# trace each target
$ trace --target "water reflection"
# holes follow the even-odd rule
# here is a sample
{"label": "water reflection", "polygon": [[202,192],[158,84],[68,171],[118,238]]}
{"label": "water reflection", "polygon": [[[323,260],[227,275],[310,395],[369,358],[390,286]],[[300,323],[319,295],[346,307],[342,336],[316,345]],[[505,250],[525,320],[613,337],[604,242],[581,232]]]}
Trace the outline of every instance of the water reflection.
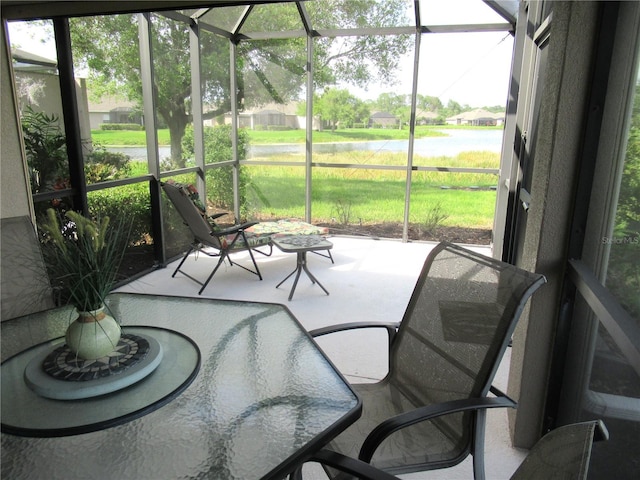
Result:
{"label": "water reflection", "polygon": [[[416,139],[414,143],[414,154],[427,157],[454,156],[466,151],[487,151],[499,153],[501,149],[503,130],[445,130],[448,136],[444,137],[431,137]],[[314,153],[334,154],[342,152],[360,151],[381,152],[395,152],[406,153],[408,149],[408,140],[381,140],[376,141],[329,143],[313,143],[313,149]],[[273,156],[285,154],[294,154],[305,155],[305,144],[273,144],[271,145],[252,145],[249,149],[248,158]],[[147,160],[146,147],[114,147],[108,149],[109,151],[125,153],[135,160]],[[161,159],[170,157],[170,147],[159,147],[159,154]]]}

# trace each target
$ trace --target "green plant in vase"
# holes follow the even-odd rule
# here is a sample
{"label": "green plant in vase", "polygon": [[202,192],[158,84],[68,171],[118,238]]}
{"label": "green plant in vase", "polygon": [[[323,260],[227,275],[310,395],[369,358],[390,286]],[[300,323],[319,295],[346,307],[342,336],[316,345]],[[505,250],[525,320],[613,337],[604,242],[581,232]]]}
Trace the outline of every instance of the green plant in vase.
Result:
{"label": "green plant in vase", "polygon": [[125,250],[128,238],[128,232],[124,220],[112,225],[109,217],[104,217],[97,221],[87,218],[76,212],[68,211],[63,218],[59,217],[53,209],[48,209],[47,220],[41,226],[44,236],[43,253],[53,288],[57,292],[62,303],[74,305],[80,316],[67,328],[66,339],[68,347],[79,357],[86,360],[95,359],[105,356],[115,349],[120,338],[120,326],[116,320],[105,312],[104,300],[116,283],[119,269]]}

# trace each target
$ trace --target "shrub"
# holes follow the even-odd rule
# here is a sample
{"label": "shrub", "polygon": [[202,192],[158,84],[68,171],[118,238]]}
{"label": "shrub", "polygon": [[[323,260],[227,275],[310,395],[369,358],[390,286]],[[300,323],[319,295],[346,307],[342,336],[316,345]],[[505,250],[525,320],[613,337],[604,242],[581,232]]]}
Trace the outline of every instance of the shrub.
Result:
{"label": "shrub", "polygon": [[348,200],[338,199],[334,202],[333,209],[340,225],[347,226],[351,223],[351,214],[352,202]]}
{"label": "shrub", "polygon": [[122,153],[110,152],[103,147],[97,146],[86,157],[84,169],[87,183],[97,183],[102,181],[119,179],[128,177],[131,173],[130,157]]}
{"label": "shrub", "polygon": [[130,244],[144,244],[149,242],[151,226],[151,209],[148,182],[140,183],[111,188],[88,193],[89,207],[89,212],[92,217],[99,218],[107,216],[113,219],[124,217],[131,222]]}
{"label": "shrub", "polygon": [[427,210],[426,216],[422,224],[422,227],[425,232],[429,234],[433,234],[436,230],[449,216],[444,210],[441,202],[437,202]]}
{"label": "shrub", "polygon": [[27,107],[21,121],[32,193],[38,193],[56,189],[55,185],[68,177],[66,146],[66,138],[59,125],[59,118],[54,115],[50,116],[42,112],[36,112],[31,107]]}
{"label": "shrub", "polygon": [[[207,169],[206,176],[208,199],[214,206],[233,211],[234,200],[233,191],[233,169],[229,167]],[[232,160],[231,125],[220,125],[215,127],[204,127],[204,136],[205,164],[213,164]],[[251,182],[245,167],[240,167],[239,190],[241,215],[246,215],[248,209],[246,197],[247,186]],[[240,129],[238,137],[238,159],[245,159],[249,142],[248,134],[244,129]],[[184,154],[193,157],[194,153],[193,148],[194,143],[193,134],[193,128],[189,127],[186,131],[182,141],[183,150]]]}
{"label": "shrub", "polygon": [[125,130],[140,131],[144,129],[144,126],[139,124],[133,123],[103,123],[99,126],[101,130]]}

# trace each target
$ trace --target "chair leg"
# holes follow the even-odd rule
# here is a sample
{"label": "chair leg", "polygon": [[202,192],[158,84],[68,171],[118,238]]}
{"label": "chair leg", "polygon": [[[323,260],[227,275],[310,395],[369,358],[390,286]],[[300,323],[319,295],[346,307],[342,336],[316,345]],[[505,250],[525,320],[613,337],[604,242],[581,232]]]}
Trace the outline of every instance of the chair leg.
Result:
{"label": "chair leg", "polygon": [[222,252],[220,256],[219,260],[216,266],[205,282],[203,283],[201,288],[198,293],[200,296],[204,290],[215,274],[224,261],[227,256],[228,256],[226,252]]}
{"label": "chair leg", "polygon": [[302,471],[302,467],[297,467],[289,476],[289,480],[303,480]]}
{"label": "chair leg", "polygon": [[251,269],[238,265],[246,270],[255,274],[259,277],[259,280],[262,280],[262,276],[253,254],[252,248],[250,247],[246,236],[244,230],[240,230],[234,238],[225,253],[229,259],[230,263],[233,265],[230,257],[227,252],[232,249],[240,237],[242,237],[245,246],[251,258],[255,270],[252,271]]}
{"label": "chair leg", "polygon": [[192,252],[193,252],[194,248],[192,247],[191,246],[184,256],[175,270],[172,275],[172,278],[174,278],[176,274],[177,274],[181,267]]}
{"label": "chair leg", "polygon": [[474,443],[472,451],[473,462],[474,480],[485,480],[484,449],[485,428],[486,422],[486,409],[480,409],[475,412],[476,418],[474,436]]}
{"label": "chair leg", "polygon": [[260,271],[253,254],[251,249],[249,247],[249,253],[251,258],[254,265],[255,271],[261,281],[263,279]]}
{"label": "chair leg", "polygon": [[266,252],[261,251],[259,248],[255,247],[252,248],[253,251],[262,255],[267,256],[271,256],[273,252],[273,246],[270,242],[269,244],[264,245],[267,246],[268,246],[269,250],[268,253]]}
{"label": "chair leg", "polygon": [[260,280],[262,280],[262,276],[253,254],[252,248],[250,247],[244,231],[242,231],[242,236],[252,261],[255,269],[255,273],[257,274]]}

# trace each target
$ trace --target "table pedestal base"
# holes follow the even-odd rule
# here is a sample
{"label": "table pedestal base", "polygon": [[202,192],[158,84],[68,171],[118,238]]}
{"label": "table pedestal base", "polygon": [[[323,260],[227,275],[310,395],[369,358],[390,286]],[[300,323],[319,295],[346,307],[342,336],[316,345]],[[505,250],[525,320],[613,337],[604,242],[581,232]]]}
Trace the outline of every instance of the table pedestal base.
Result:
{"label": "table pedestal base", "polygon": [[297,251],[297,265],[296,269],[292,272],[275,287],[277,288],[281,286],[281,285],[293,275],[296,274],[288,299],[290,301],[294,294],[301,272],[304,270],[307,275],[314,284],[318,284],[327,295],[329,295],[329,293],[319,281],[312,275],[307,266],[306,255],[307,251]]}

